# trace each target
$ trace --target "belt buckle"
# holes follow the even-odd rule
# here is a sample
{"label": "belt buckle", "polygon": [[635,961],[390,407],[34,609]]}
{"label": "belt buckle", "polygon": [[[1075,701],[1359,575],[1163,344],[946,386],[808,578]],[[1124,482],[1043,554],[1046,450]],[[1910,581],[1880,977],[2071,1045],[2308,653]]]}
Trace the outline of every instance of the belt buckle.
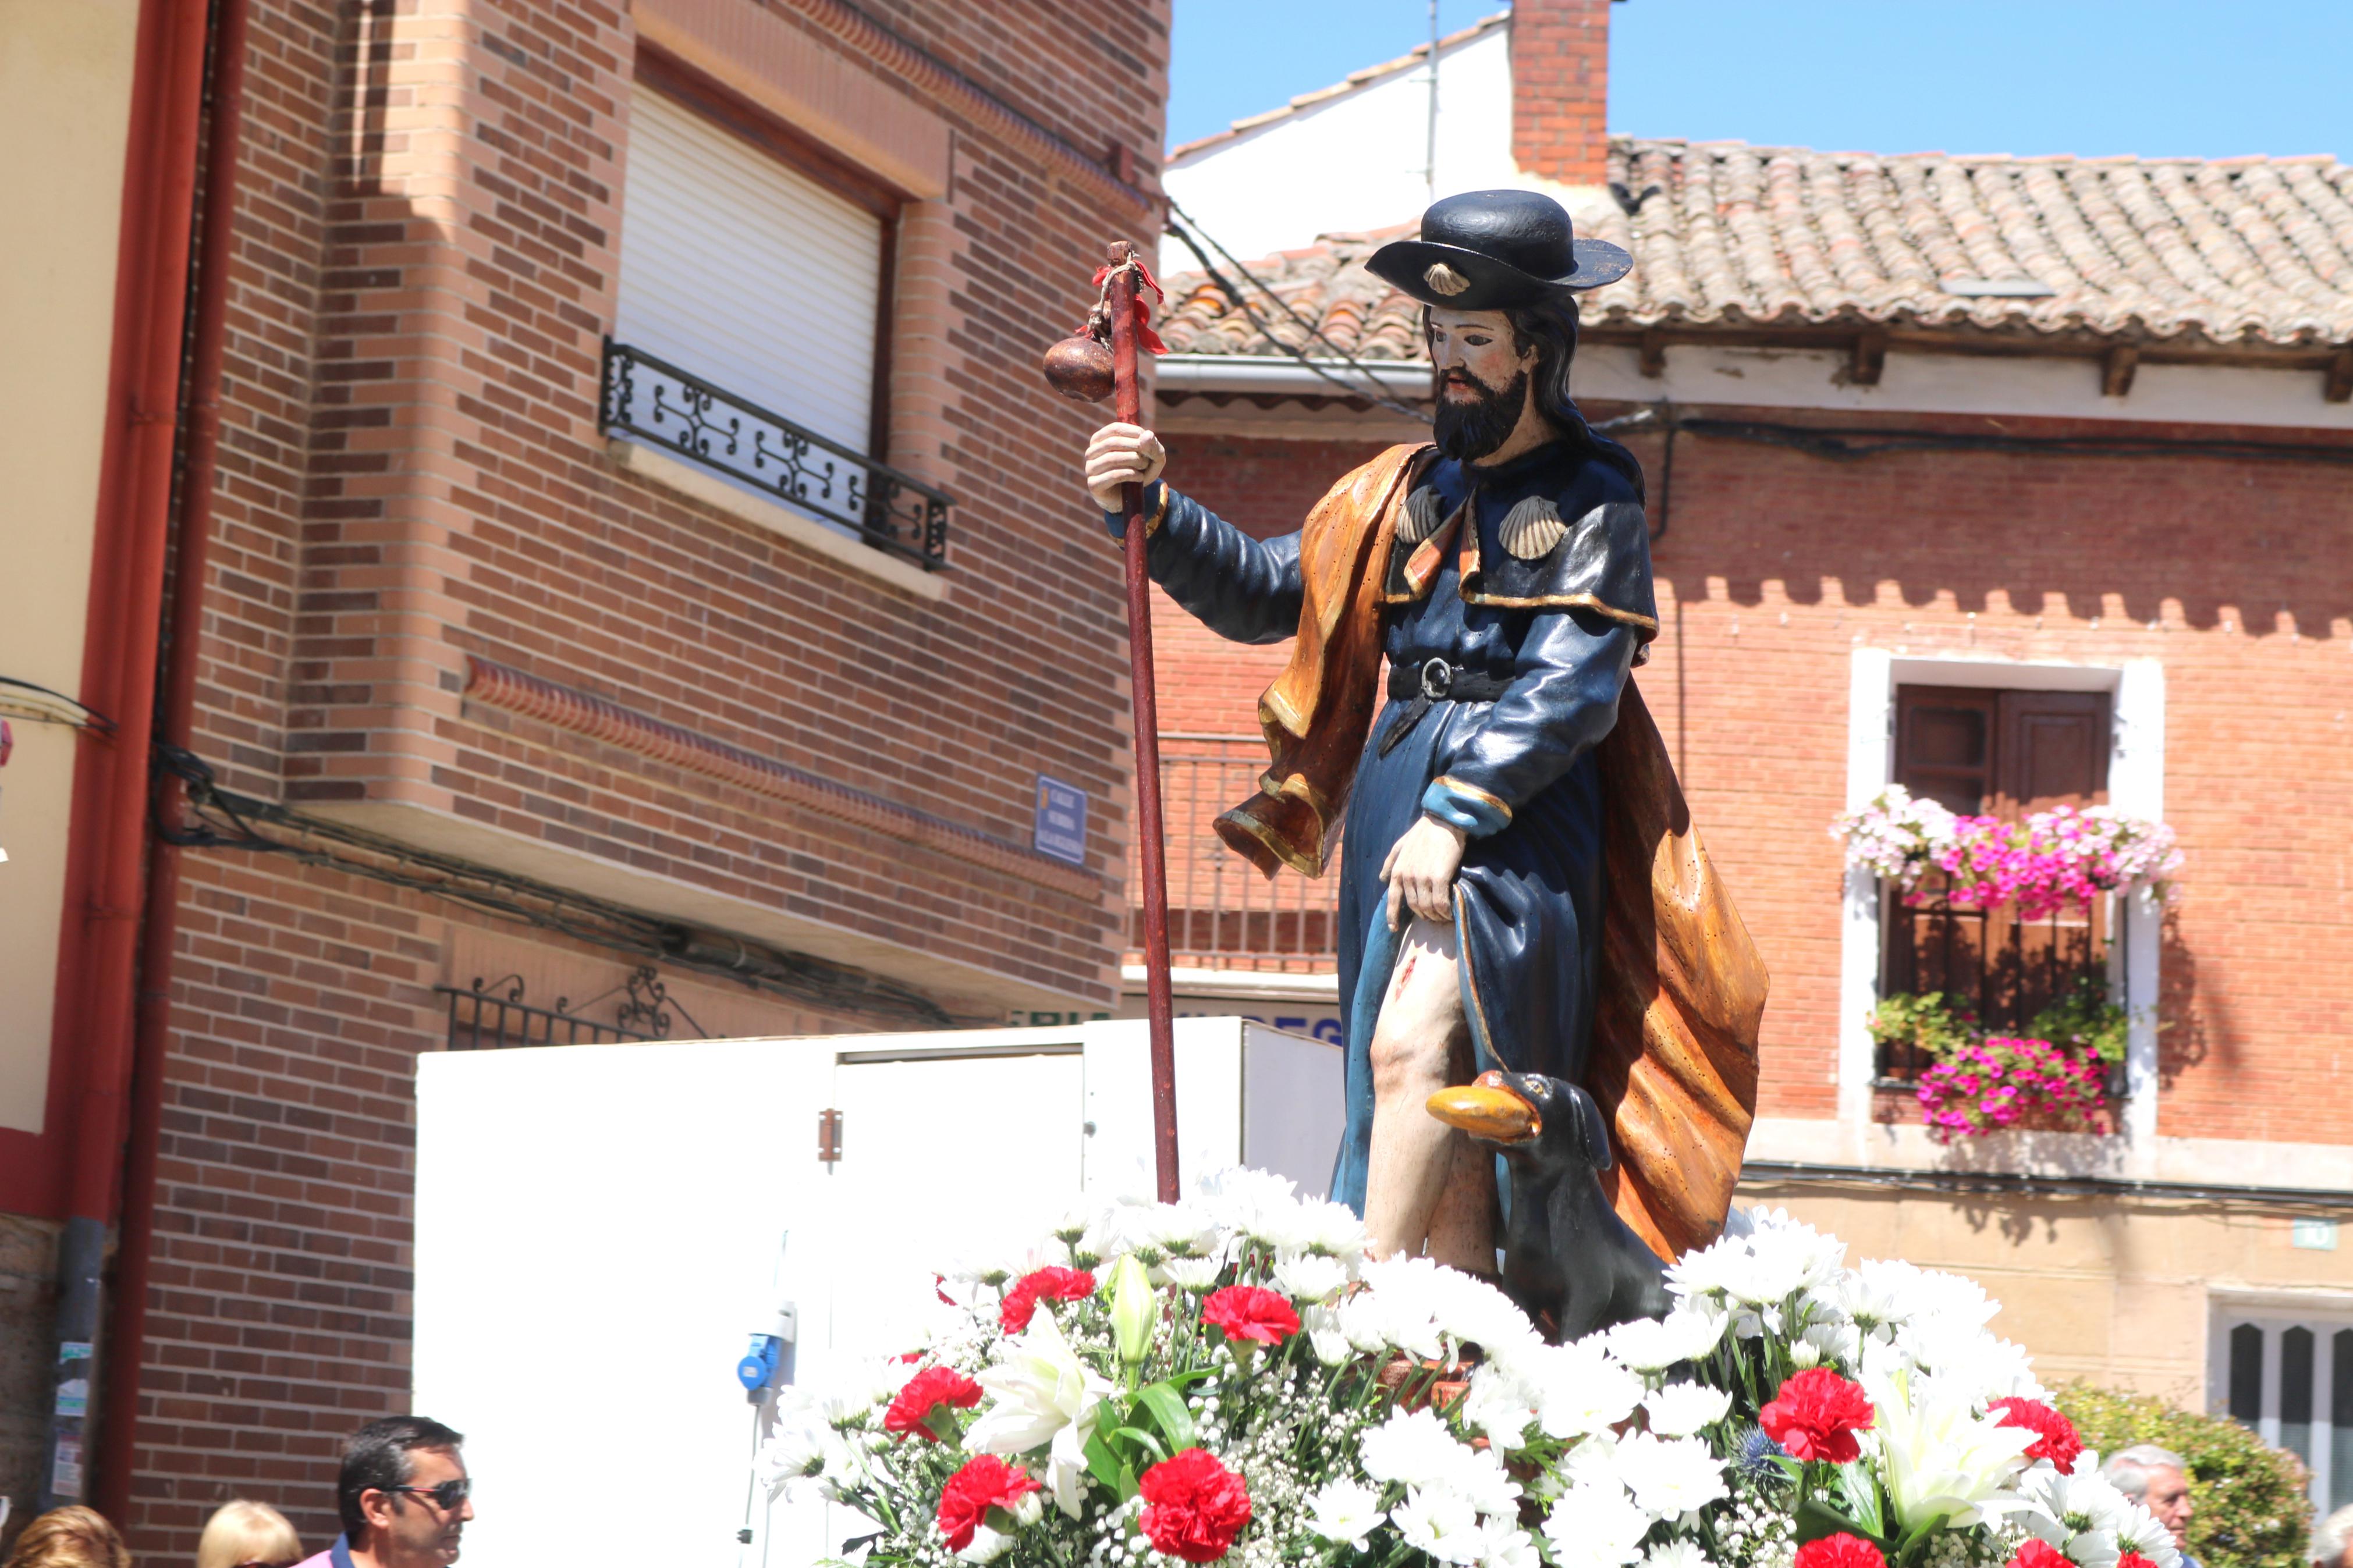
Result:
{"label": "belt buckle", "polygon": [[1450,662],[1443,658],[1434,657],[1424,661],[1419,672],[1420,695],[1427,700],[1443,700],[1449,695],[1455,671]]}

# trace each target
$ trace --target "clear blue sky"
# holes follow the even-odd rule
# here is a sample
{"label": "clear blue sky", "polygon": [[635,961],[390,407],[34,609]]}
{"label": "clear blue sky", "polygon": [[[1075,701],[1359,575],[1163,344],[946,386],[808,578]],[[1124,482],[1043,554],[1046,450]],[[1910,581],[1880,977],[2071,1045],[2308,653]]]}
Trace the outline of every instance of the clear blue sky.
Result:
{"label": "clear blue sky", "polygon": [[[2353,0],[1629,0],[1612,7],[1609,129],[1618,132],[1866,151],[2225,156],[2353,152]],[[1409,49],[1428,37],[1428,0],[1175,0],[1170,143],[1196,138]],[[1504,7],[1501,0],[1441,0],[1440,25],[1449,33]]]}

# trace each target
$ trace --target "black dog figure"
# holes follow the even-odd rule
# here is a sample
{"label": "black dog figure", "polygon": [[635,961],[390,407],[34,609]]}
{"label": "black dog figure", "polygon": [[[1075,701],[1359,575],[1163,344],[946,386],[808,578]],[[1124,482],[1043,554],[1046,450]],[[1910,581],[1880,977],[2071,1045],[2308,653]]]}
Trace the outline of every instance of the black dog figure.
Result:
{"label": "black dog figure", "polygon": [[1598,1178],[1613,1165],[1606,1121],[1590,1095],[1577,1086],[1551,1077],[1490,1071],[1468,1086],[1441,1090],[1427,1102],[1430,1115],[1500,1149],[1510,1170],[1509,1217],[1504,1239],[1504,1289],[1558,1344],[1637,1317],[1663,1318],[1672,1306],[1659,1258],[1616,1213]]}

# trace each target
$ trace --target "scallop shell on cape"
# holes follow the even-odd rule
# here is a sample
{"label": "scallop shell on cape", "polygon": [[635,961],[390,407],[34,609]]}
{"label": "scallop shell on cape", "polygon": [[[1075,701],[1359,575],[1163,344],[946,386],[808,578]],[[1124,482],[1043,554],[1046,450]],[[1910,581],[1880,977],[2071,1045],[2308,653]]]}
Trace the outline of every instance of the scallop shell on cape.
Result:
{"label": "scallop shell on cape", "polygon": [[1409,545],[1417,544],[1433,535],[1443,521],[1440,500],[1433,487],[1424,486],[1412,491],[1409,496],[1397,531],[1398,541]]}
{"label": "scallop shell on cape", "polygon": [[1516,503],[1504,518],[1498,531],[1499,542],[1514,557],[1529,561],[1540,559],[1555,549],[1565,537],[1568,528],[1552,500],[1538,497],[1528,497]]}

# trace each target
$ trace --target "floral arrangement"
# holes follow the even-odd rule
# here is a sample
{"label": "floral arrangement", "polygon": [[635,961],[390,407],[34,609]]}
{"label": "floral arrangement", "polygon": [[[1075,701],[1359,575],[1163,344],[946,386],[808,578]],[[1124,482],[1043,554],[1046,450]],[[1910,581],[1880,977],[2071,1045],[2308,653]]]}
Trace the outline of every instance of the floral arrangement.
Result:
{"label": "floral arrangement", "polygon": [[786,1389],[758,1463],[772,1492],[813,1490],[871,1521],[852,1557],[871,1565],[983,1563],[1122,1568],[1173,1563],[1621,1568],[2179,1568],[2171,1539],[2146,1510],[2107,1487],[2016,1348],[1986,1331],[1996,1306],[1968,1280],[1896,1262],[1843,1268],[1844,1246],[1775,1212],[1732,1215],[1724,1237],[1671,1268],[1673,1312],[1554,1347],[1492,1286],[1422,1259],[1367,1260],[1355,1216],[1261,1173],[1227,1172],[1182,1205],[1121,1205],[1069,1221],[1025,1258],[944,1276],[922,1345],[827,1390]]}
{"label": "floral arrangement", "polygon": [[2084,974],[2031,1020],[2023,1035],[1988,1035],[1964,1005],[1942,993],[1894,995],[1879,1002],[1867,1024],[1875,1042],[1908,1047],[1932,1058],[1915,1089],[1924,1123],[1940,1142],[1986,1133],[2029,1119],[2061,1131],[2094,1127],[2108,1106],[2109,1070],[2124,1058],[2131,1014],[2108,999],[2104,977]]}
{"label": "floral arrangement", "polygon": [[1934,801],[1915,799],[1902,785],[1891,785],[1865,806],[1837,818],[1831,832],[1847,842],[1847,865],[1887,879],[1914,905],[1929,896],[1919,885],[1931,870],[1946,873],[1945,899],[1954,908],[1989,909],[2015,905],[2025,921],[2039,920],[2063,909],[2083,907],[2105,892],[2148,886],[2161,898],[2171,896],[2168,879],[2183,862],[2171,828],[2105,807],[2053,807],[2012,824],[1983,816],[1957,816]]}
{"label": "floral arrangement", "polygon": [[1990,1036],[1980,1044],[1961,1046],[1949,1058],[1936,1062],[1922,1073],[1916,1094],[1925,1123],[1940,1142],[1984,1133],[2010,1125],[2028,1114],[2056,1122],[2062,1129],[2080,1127],[2106,1109],[2105,1064],[2096,1056],[2039,1038]]}

